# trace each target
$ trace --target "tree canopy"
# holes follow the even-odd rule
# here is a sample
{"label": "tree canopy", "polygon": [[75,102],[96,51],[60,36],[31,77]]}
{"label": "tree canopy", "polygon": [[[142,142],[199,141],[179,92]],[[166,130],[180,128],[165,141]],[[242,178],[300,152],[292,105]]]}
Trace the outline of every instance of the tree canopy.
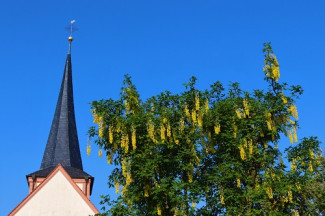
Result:
{"label": "tree canopy", "polygon": [[[177,94],[166,91],[143,101],[130,77],[126,75],[119,99],[93,101],[91,108],[96,125],[90,128],[89,135],[99,147],[99,156],[106,155],[108,163],[115,166],[109,177],[108,187],[115,187],[118,198],[112,201],[108,195],[104,197],[102,203],[108,205],[108,210],[103,206],[104,215],[234,215],[289,215],[324,214],[325,205],[324,160],[321,153],[320,144],[316,137],[303,138],[299,144],[297,135],[298,121],[298,113],[294,101],[303,93],[302,87],[279,82],[280,73],[279,64],[269,43],[265,43],[263,48],[265,65],[263,69],[267,85],[266,89],[249,92],[241,89],[238,83],[232,83],[226,90],[220,82],[215,82],[207,90],[199,90],[195,85],[197,79],[193,76],[185,86],[185,90]],[[284,152],[279,151],[278,144],[283,134],[291,144]],[[90,144],[86,150],[90,153]],[[288,162],[284,162],[284,156]]]}

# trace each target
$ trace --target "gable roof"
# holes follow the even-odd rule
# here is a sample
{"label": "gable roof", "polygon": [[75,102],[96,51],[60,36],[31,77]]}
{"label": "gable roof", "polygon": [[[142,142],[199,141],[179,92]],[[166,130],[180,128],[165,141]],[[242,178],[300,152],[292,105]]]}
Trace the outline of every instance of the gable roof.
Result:
{"label": "gable roof", "polygon": [[32,192],[14,209],[10,212],[8,216],[12,216],[19,212],[20,209],[31,200],[32,196],[33,197],[47,185],[55,175],[60,171],[74,189],[81,197],[84,201],[96,215],[97,214],[100,212],[97,209],[91,202],[78,186],[74,183],[71,177],[60,163],[46,178],[36,189]]}

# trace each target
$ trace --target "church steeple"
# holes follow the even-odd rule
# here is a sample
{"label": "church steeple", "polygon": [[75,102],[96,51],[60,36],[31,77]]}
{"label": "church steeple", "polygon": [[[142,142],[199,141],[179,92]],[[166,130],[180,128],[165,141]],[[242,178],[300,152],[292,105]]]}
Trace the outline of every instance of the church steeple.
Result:
{"label": "church steeple", "polygon": [[60,164],[65,167],[73,167],[81,170],[83,169],[79,146],[76,124],[75,119],[74,105],[73,94],[72,71],[71,58],[71,48],[72,38],[70,35],[69,40],[69,49],[66,60],[62,82],[54,116],[50,132],[43,157],[40,169],[44,169],[50,167],[54,167]]}

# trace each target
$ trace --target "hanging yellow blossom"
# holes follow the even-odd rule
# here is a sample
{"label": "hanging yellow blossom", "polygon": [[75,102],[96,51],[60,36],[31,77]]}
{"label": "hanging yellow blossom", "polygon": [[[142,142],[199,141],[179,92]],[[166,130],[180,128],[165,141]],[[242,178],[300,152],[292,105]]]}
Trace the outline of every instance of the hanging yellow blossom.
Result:
{"label": "hanging yellow blossom", "polygon": [[245,160],[246,158],[246,154],[245,150],[241,144],[239,147],[240,152],[240,156],[242,160]]}
{"label": "hanging yellow blossom", "polygon": [[136,130],[133,126],[132,129],[132,139],[131,137],[132,147],[134,151],[136,148]]}
{"label": "hanging yellow blossom", "polygon": [[221,193],[220,196],[220,200],[221,204],[225,205],[224,198],[224,197]]}
{"label": "hanging yellow blossom", "polygon": [[314,154],[313,150],[311,150],[309,151],[310,155],[310,158],[313,159],[314,159]]}
{"label": "hanging yellow blossom", "polygon": [[102,149],[99,149],[98,154],[98,155],[101,159],[102,155]]}
{"label": "hanging yellow blossom", "polygon": [[131,175],[128,171],[126,177],[126,182],[125,187],[126,187],[131,184],[132,180],[132,179]]}
{"label": "hanging yellow blossom", "polygon": [[295,127],[292,129],[293,133],[294,142],[296,142],[297,144],[298,141],[296,129],[296,127]]}
{"label": "hanging yellow blossom", "polygon": [[121,163],[122,169],[122,173],[125,178],[127,175],[127,163],[126,159],[123,159]]}
{"label": "hanging yellow blossom", "polygon": [[183,119],[180,119],[180,131],[182,132],[183,131],[185,127],[185,123]]}
{"label": "hanging yellow blossom", "polygon": [[185,105],[185,114],[188,118],[189,120],[191,118],[191,114],[190,113],[187,105]]}
{"label": "hanging yellow blossom", "polygon": [[193,176],[191,172],[188,172],[188,182],[191,183],[193,182]]}
{"label": "hanging yellow blossom", "polygon": [[91,151],[91,145],[88,144],[87,147],[87,155],[90,155]]}
{"label": "hanging yellow blossom", "polygon": [[103,122],[101,122],[97,125],[99,125],[98,132],[98,136],[101,138],[103,138],[104,129],[104,125]]}
{"label": "hanging yellow blossom", "polygon": [[147,188],[145,188],[144,191],[144,195],[145,197],[149,197],[149,193]]}
{"label": "hanging yellow blossom", "polygon": [[282,97],[281,98],[283,103],[286,105],[288,101],[287,102],[287,97],[283,95],[285,94],[282,93]]}
{"label": "hanging yellow blossom", "polygon": [[290,190],[288,191],[289,203],[292,203],[293,201],[292,191]]}
{"label": "hanging yellow blossom", "polygon": [[220,132],[220,124],[219,124],[215,126],[214,127],[214,131],[216,135],[217,133],[217,136]]}
{"label": "hanging yellow blossom", "polygon": [[119,193],[120,185],[118,181],[115,181],[115,193],[118,194]]}
{"label": "hanging yellow blossom", "polygon": [[162,126],[161,124],[160,129],[160,135],[162,142],[164,142],[166,138],[165,136],[165,132],[166,130],[163,124]]}
{"label": "hanging yellow blossom", "polygon": [[165,117],[163,117],[163,123],[167,123],[167,118]]}
{"label": "hanging yellow blossom", "polygon": [[127,134],[124,134],[124,147],[125,153],[128,153],[129,151],[129,138]]}
{"label": "hanging yellow blossom", "polygon": [[271,187],[267,187],[266,190],[267,196],[268,194],[269,199],[273,199],[273,192]]}
{"label": "hanging yellow blossom", "polygon": [[195,208],[195,202],[192,202],[192,208]]}
{"label": "hanging yellow blossom", "polygon": [[252,140],[250,140],[248,141],[249,151],[249,152],[250,157],[253,153],[253,144]]}
{"label": "hanging yellow blossom", "polygon": [[157,207],[157,212],[158,216],[161,216],[162,214],[162,212],[160,206]]}
{"label": "hanging yellow blossom", "polygon": [[171,127],[169,123],[167,125],[167,137],[171,137]]}
{"label": "hanging yellow blossom", "polygon": [[237,125],[234,125],[234,130],[233,134],[234,138],[237,138],[237,133],[238,129]]}
{"label": "hanging yellow blossom", "polygon": [[201,129],[203,126],[202,117],[203,119],[202,113],[199,113],[198,116],[198,124]]}
{"label": "hanging yellow blossom", "polygon": [[200,102],[198,94],[196,94],[195,97],[195,108],[197,112],[200,108]]}
{"label": "hanging yellow blossom", "polygon": [[209,108],[209,102],[207,98],[205,101],[205,112],[208,112]]}
{"label": "hanging yellow blossom", "polygon": [[291,129],[288,134],[289,138],[291,144],[293,144],[294,140],[293,139],[293,135]]}
{"label": "hanging yellow blossom", "polygon": [[109,141],[111,145],[113,142],[113,126],[110,126],[109,129]]}
{"label": "hanging yellow blossom", "polygon": [[235,109],[236,114],[238,119],[241,119],[242,117],[242,115],[239,109],[237,109],[239,108]]}
{"label": "hanging yellow blossom", "polygon": [[174,216],[178,216],[178,210],[177,207],[174,211]]}
{"label": "hanging yellow blossom", "polygon": [[236,183],[237,183],[237,187],[240,188],[241,186],[241,182],[239,178],[237,178]]}
{"label": "hanging yellow blossom", "polygon": [[298,210],[294,209],[293,212],[294,212],[294,216],[299,216],[299,214]]}
{"label": "hanging yellow blossom", "polygon": [[107,163],[112,165],[112,161],[113,157],[111,153],[109,151],[107,154]]}
{"label": "hanging yellow blossom", "polygon": [[148,127],[147,131],[148,129],[148,134],[151,139],[151,140],[155,142],[154,131],[154,125],[152,123],[151,118],[148,123]]}
{"label": "hanging yellow blossom", "polygon": [[291,170],[293,171],[297,169],[296,160],[297,159],[292,159],[292,161],[290,165]]}
{"label": "hanging yellow blossom", "polygon": [[297,182],[295,185],[298,191],[300,192],[301,191],[301,187]]}
{"label": "hanging yellow blossom", "polygon": [[196,112],[193,108],[192,113],[192,119],[194,126],[197,122],[197,117]]}
{"label": "hanging yellow blossom", "polygon": [[249,116],[249,107],[247,99],[245,98],[243,101],[243,103],[245,114],[248,118]]}
{"label": "hanging yellow blossom", "polygon": [[298,119],[298,112],[296,106],[293,104],[292,103],[288,109],[289,113],[290,111],[291,116],[293,116],[297,121]]}
{"label": "hanging yellow blossom", "polygon": [[130,105],[128,101],[126,100],[124,100],[125,107],[126,113],[127,115],[130,111]]}
{"label": "hanging yellow blossom", "polygon": [[272,130],[272,121],[271,117],[272,117],[271,113],[267,112],[265,115],[267,124],[268,130]]}

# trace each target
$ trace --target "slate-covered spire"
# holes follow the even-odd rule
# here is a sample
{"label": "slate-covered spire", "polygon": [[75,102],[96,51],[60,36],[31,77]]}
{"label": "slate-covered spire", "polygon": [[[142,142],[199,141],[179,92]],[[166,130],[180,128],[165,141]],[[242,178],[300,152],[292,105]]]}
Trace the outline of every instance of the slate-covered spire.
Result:
{"label": "slate-covered spire", "polygon": [[83,170],[82,162],[80,153],[79,144],[76,125],[75,118],[74,106],[73,93],[72,72],[71,59],[71,48],[72,38],[70,35],[69,40],[69,51],[67,55],[62,82],[54,116],[50,132],[43,157],[41,165],[41,170],[51,167],[54,167],[60,164],[65,167],[71,167]]}

